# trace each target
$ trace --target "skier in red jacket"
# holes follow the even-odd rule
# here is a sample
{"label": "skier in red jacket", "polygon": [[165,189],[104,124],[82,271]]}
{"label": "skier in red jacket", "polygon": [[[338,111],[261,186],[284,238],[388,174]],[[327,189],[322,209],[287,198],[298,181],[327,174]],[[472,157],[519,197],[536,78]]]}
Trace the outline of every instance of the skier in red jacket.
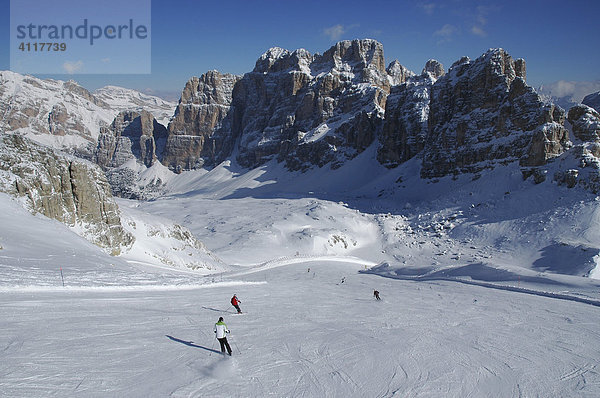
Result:
{"label": "skier in red jacket", "polygon": [[240,314],[242,313],[242,312],[239,306],[239,304],[242,302],[237,298],[238,297],[234,294],[231,300],[231,304],[235,307],[239,315]]}

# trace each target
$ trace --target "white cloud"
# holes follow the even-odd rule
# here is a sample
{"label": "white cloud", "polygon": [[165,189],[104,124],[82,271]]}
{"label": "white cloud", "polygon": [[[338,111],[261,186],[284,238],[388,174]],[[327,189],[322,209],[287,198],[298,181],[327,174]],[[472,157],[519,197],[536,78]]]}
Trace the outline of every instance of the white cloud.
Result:
{"label": "white cloud", "polygon": [[581,102],[586,95],[599,91],[600,91],[600,81],[566,81],[563,80],[543,85],[541,88],[542,92],[558,98],[565,97],[569,98],[574,102]]}
{"label": "white cloud", "polygon": [[103,63],[110,63],[111,59],[107,57],[108,58],[102,58],[101,61]]}
{"label": "white cloud", "polygon": [[346,33],[347,29],[342,25],[338,24],[331,27],[327,28],[323,30],[323,33],[327,36],[332,40],[337,40],[341,38],[344,33]]}
{"label": "white cloud", "polygon": [[67,61],[63,64],[63,68],[68,74],[72,74],[82,69],[83,67],[83,62],[80,60],[74,63]]}
{"label": "white cloud", "polygon": [[471,33],[478,36],[483,37],[487,36],[487,32],[485,31],[485,27],[487,23],[487,17],[486,19],[487,14],[493,10],[491,8],[483,6],[478,6],[476,9],[475,22],[471,29]]}
{"label": "white cloud", "polygon": [[438,44],[442,44],[442,43],[450,41],[454,35],[458,32],[458,28],[456,26],[449,24],[445,24],[443,27],[433,33],[433,35],[441,38],[438,42]]}
{"label": "white cloud", "polygon": [[438,5],[432,2],[424,2],[418,4],[418,7],[422,9],[426,14],[431,15],[432,15],[434,11],[437,6]]}
{"label": "white cloud", "polygon": [[487,36],[487,34],[485,30],[480,26],[474,25],[471,29],[471,33],[478,36],[483,37]]}

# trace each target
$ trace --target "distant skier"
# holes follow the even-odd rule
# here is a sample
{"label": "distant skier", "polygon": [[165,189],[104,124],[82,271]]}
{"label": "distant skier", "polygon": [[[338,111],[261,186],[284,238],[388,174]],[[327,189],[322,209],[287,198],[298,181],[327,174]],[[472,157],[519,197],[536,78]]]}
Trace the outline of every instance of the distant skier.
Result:
{"label": "distant skier", "polygon": [[345,277],[342,277],[340,284],[343,284],[345,281]]}
{"label": "distant skier", "polygon": [[232,356],[232,351],[225,334],[231,333],[224,322],[223,317],[220,317],[218,321],[214,326],[214,330],[216,337],[220,344],[222,354],[223,353],[228,352],[229,356]]}
{"label": "distant skier", "polygon": [[238,314],[241,314],[242,312],[239,306],[239,304],[242,302],[237,298],[238,297],[234,294],[231,300],[231,304],[236,308]]}
{"label": "distant skier", "polygon": [[379,291],[375,290],[374,291],[374,296],[376,299],[377,300],[381,300],[379,295]]}

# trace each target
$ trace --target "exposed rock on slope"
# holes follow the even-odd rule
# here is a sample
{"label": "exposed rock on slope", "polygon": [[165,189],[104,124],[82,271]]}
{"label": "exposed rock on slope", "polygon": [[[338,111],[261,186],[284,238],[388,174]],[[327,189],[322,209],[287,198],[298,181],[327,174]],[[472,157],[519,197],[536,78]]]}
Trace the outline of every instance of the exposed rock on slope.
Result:
{"label": "exposed rock on slope", "polygon": [[241,78],[212,71],[189,81],[185,88],[175,115],[170,124],[164,163],[171,169],[179,171],[218,163],[231,155],[235,144],[238,143],[237,161],[245,167],[254,167],[274,158],[285,162],[290,169],[301,169],[315,165],[321,166],[330,162],[335,166],[359,153],[372,144],[381,123],[386,98],[391,86],[402,83],[414,74],[395,61],[385,69],[382,45],[374,40],[341,41],[321,55],[311,55],[308,51],[301,49],[292,52],[279,48],[271,48],[257,60],[254,70]]}
{"label": "exposed rock on slope", "polygon": [[224,159],[232,150],[234,141],[229,120],[224,120],[228,114],[232,99],[233,86],[241,77],[229,74],[222,74],[217,71],[210,71],[199,77],[194,77],[187,82],[174,115],[168,127],[168,138],[163,158],[163,164],[174,170],[179,171],[200,167],[205,164],[212,165]]}
{"label": "exposed rock on slope", "polygon": [[130,89],[114,86],[105,86],[93,92],[94,97],[106,103],[114,112],[131,111],[135,111],[139,113],[143,110],[149,112],[156,118],[158,122],[166,126],[169,122],[178,103],[165,100],[155,96],[149,95]]}
{"label": "exposed rock on slope", "polygon": [[590,107],[585,105],[578,105],[571,108],[568,113],[568,119],[571,124],[573,129],[573,133],[581,142],[573,147],[559,165],[559,169],[554,176],[554,180],[570,188],[578,185],[597,194],[600,194],[600,114]]}
{"label": "exposed rock on slope", "polygon": [[514,60],[502,48],[489,51],[474,61],[465,56],[451,67],[449,73],[438,79],[431,89],[428,136],[424,150],[422,176],[427,178],[467,172],[475,172],[499,163],[506,163],[518,160],[522,166],[542,166],[548,159],[560,155],[569,144],[567,132],[564,127],[564,110],[551,104],[546,104],[525,81],[525,63],[522,59]]}
{"label": "exposed rock on slope", "polygon": [[134,238],[122,228],[118,208],[111,195],[110,188],[102,171],[96,166],[88,162],[66,155],[62,155],[47,147],[40,146],[25,138],[12,134],[0,135],[0,190],[9,194],[24,198],[27,207],[33,212],[37,212],[66,224],[90,241],[108,250],[116,256],[122,249],[130,247]]}
{"label": "exposed rock on slope", "polygon": [[44,80],[29,76],[25,76],[9,71],[0,71],[0,113],[2,117],[0,128],[4,132],[15,132],[26,135],[34,140],[52,145],[61,148],[68,148],[94,146],[101,126],[109,125],[115,114],[105,102],[96,98],[82,87],[71,81],[67,82],[51,80]]}
{"label": "exposed rock on slope", "polygon": [[388,167],[395,167],[415,156],[423,150],[428,132],[429,98],[431,88],[437,78],[444,74],[443,66],[438,61],[430,60],[426,65],[421,75],[410,77],[405,83],[393,87],[387,99],[385,111],[385,117],[378,150],[378,161]]}
{"label": "exposed rock on slope", "polygon": [[164,148],[167,134],[166,128],[155,120],[153,115],[146,111],[137,112],[129,111],[119,113],[109,128],[102,127],[94,157],[95,162],[105,169],[118,167],[133,159],[137,159],[147,167],[152,166],[157,160],[157,153],[162,153]]}
{"label": "exposed rock on slope", "polygon": [[590,94],[583,98],[582,103],[592,108],[593,108],[598,112],[600,112],[600,91]]}
{"label": "exposed rock on slope", "polygon": [[574,136],[583,141],[600,142],[600,114],[594,109],[586,105],[579,105],[573,107],[569,110],[567,119],[571,123]]}
{"label": "exposed rock on slope", "polygon": [[236,86],[233,95],[233,133],[240,138],[238,162],[247,167],[254,167],[274,158],[284,161],[290,169],[301,169],[315,165],[321,166],[330,162],[335,166],[361,152],[372,144],[378,127],[383,117],[386,97],[393,82],[401,82],[408,73],[393,65],[389,68],[395,76],[390,76],[385,68],[382,45],[374,40],[340,41],[322,55],[313,55],[302,49],[291,52],[278,48],[272,48],[259,58],[253,71],[245,75]]}

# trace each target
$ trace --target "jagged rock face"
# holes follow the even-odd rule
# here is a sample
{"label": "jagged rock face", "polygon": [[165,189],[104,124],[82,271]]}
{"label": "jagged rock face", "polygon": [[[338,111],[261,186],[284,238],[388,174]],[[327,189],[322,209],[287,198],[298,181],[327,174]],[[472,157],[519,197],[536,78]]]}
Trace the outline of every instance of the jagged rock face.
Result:
{"label": "jagged rock face", "polygon": [[65,155],[60,155],[49,148],[40,146],[18,135],[7,134],[0,136],[0,190],[11,195],[25,198],[26,205],[33,213],[37,212],[64,223],[73,228],[90,241],[108,250],[115,256],[133,243],[133,237],[122,228],[118,208],[110,193],[110,188],[102,171],[96,166],[88,162]]}
{"label": "jagged rock face", "polygon": [[[0,122],[0,129],[4,132],[17,132],[35,140],[52,143],[58,148],[81,147],[93,145],[101,127],[109,124],[114,115],[106,103],[96,98],[85,89],[71,81],[67,82],[51,80],[43,80],[7,71],[0,71],[0,113],[4,116]],[[66,140],[64,136],[72,136],[74,139]]]}
{"label": "jagged rock face", "polygon": [[93,91],[93,97],[107,104],[116,114],[123,111],[133,111],[140,112],[143,110],[150,112],[157,120],[162,125],[167,126],[177,105],[177,102],[168,101],[158,97],[142,93],[135,90],[114,86],[106,86]]}
{"label": "jagged rock face", "polygon": [[212,165],[224,159],[233,147],[234,140],[231,136],[231,124],[225,120],[228,113],[232,99],[233,86],[241,77],[229,74],[222,74],[216,71],[210,71],[200,77],[194,77],[187,82],[174,115],[168,127],[168,137],[163,157],[163,164],[174,170],[178,171],[200,167],[205,164]]}
{"label": "jagged rock face", "polygon": [[292,52],[279,48],[271,48],[257,60],[254,70],[241,78],[212,71],[187,83],[178,107],[168,129],[168,138],[162,162],[172,170],[179,171],[218,164],[232,154],[234,144],[238,143],[237,161],[245,167],[255,167],[273,159],[285,162],[289,169],[304,169],[315,165],[322,166],[330,162],[333,168],[355,156],[372,144],[381,126],[387,96],[391,87],[403,83],[414,74],[395,61],[385,69],[382,45],[374,40],[341,41],[321,55],[312,55],[303,48]]}
{"label": "jagged rock face", "polygon": [[560,185],[564,185],[570,188],[577,186],[581,187],[596,194],[600,194],[600,142],[584,142],[571,148],[561,160],[559,166],[559,170],[554,173],[554,180]]}
{"label": "jagged rock face", "polygon": [[129,111],[119,113],[109,128],[102,128],[94,156],[94,161],[104,169],[118,167],[132,159],[136,159],[147,167],[152,166],[158,159],[157,155],[163,152],[167,135],[167,131],[165,127],[158,123],[150,113],[146,111],[137,112]]}
{"label": "jagged rock face", "polygon": [[596,92],[588,95],[582,100],[582,103],[592,108],[598,112],[600,112],[600,92]]}
{"label": "jagged rock face", "polygon": [[[430,72],[426,66],[422,75],[413,77],[403,84],[393,87],[387,99],[384,122],[378,150],[378,161],[387,167],[395,167],[415,156],[424,149],[426,137],[428,133],[429,95],[432,86],[435,82],[436,71]],[[443,66],[441,70],[443,75]]]}
{"label": "jagged rock face", "polygon": [[409,70],[402,65],[396,60],[391,63],[386,70],[390,78],[390,82],[391,86],[399,85],[407,81],[411,77],[415,76],[414,72]]}
{"label": "jagged rock face", "polygon": [[586,105],[578,105],[573,107],[569,110],[567,118],[572,126],[573,134],[582,141],[587,142],[600,142],[600,114],[594,109]]}
{"label": "jagged rock face", "polygon": [[395,76],[390,76],[385,68],[382,45],[374,40],[341,41],[321,55],[312,55],[305,50],[288,51],[276,48],[268,51],[257,61],[255,69],[240,80],[234,89],[232,107],[232,124],[234,135],[239,137],[239,153],[237,159],[240,164],[247,167],[255,167],[273,158],[286,162],[289,169],[302,169],[315,165],[322,166],[331,162],[333,167],[361,152],[372,143],[383,116],[386,98],[393,80],[402,80],[408,73],[392,65]]}
{"label": "jagged rock face", "polygon": [[429,59],[431,60],[428,60],[422,71],[422,75],[424,75],[429,74],[432,78],[436,80],[443,76],[445,72],[443,65],[439,62],[433,59]]}
{"label": "jagged rock face", "polygon": [[525,84],[525,61],[514,60],[502,48],[489,51],[473,62],[464,57],[453,65],[448,73],[439,79],[431,88],[428,136],[424,150],[422,177],[429,178],[467,172],[476,172],[499,163],[507,163],[518,159],[522,166],[542,166],[548,159],[560,155],[569,144],[567,132],[564,127],[564,110],[551,104],[545,104],[532,88]]}

